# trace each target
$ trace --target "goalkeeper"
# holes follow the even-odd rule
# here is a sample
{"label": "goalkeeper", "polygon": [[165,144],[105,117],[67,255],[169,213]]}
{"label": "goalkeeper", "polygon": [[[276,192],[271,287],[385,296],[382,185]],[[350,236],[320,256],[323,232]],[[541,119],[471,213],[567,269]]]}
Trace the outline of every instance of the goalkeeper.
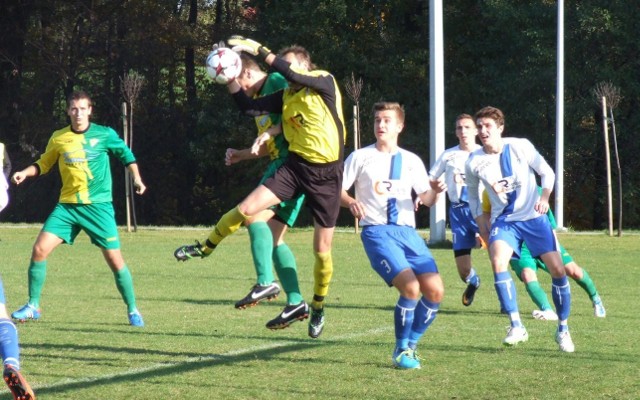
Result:
{"label": "goalkeeper", "polygon": [[[237,80],[228,82],[228,89],[239,107],[245,114],[253,117],[269,113],[282,113],[282,133],[289,144],[289,156],[273,175],[262,183],[235,208],[224,215],[199,249],[204,254],[210,254],[221,241],[258,213],[284,201],[293,199],[301,193],[305,194],[308,206],[314,219],[314,293],[308,330],[309,337],[316,338],[322,333],[325,323],[324,302],[333,272],[333,264],[331,251],[333,235],[340,208],[344,150],[346,131],[342,109],[342,100],[336,79],[329,72],[316,69],[307,50],[300,46],[287,47],[276,56],[269,49],[250,39],[234,36],[227,41],[237,51],[242,51],[258,56],[288,80],[289,87],[258,98],[251,98],[245,94]],[[279,132],[266,132],[256,140],[254,147],[255,152],[264,143]]]}
{"label": "goalkeeper", "polygon": [[[280,286],[275,282],[272,270],[274,265],[287,296],[287,304],[282,313],[265,325],[270,329],[284,329],[297,320],[305,320],[308,316],[308,306],[303,300],[299,287],[295,257],[283,239],[288,226],[293,226],[304,201],[304,195],[302,194],[289,201],[284,202],[271,209],[264,210],[245,222],[250,236],[251,248],[256,274],[256,283],[245,297],[235,303],[235,308],[242,309],[255,305],[264,300],[271,300],[277,297],[280,292]],[[287,83],[283,76],[276,72],[266,74],[252,57],[242,54],[242,71],[237,79],[243,91],[252,97],[259,97],[287,87]],[[262,145],[256,154],[251,153],[251,148],[241,149],[228,148],[226,152],[225,164],[229,165],[263,156],[269,156],[271,160],[266,169],[261,182],[273,175],[276,169],[285,162],[288,152],[288,144],[282,135],[278,135]],[[255,121],[259,135],[268,130],[281,131],[281,113],[272,113],[256,117]],[[195,257],[204,257],[208,255],[201,251],[201,247],[198,242],[196,245],[186,245],[180,247],[173,253],[177,260],[185,261]]]}

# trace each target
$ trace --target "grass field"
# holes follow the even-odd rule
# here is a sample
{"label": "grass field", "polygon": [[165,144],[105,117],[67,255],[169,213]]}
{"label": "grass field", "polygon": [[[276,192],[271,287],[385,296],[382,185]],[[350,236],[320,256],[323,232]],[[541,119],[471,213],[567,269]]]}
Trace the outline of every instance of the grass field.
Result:
{"label": "grass field", "polygon": [[[206,237],[207,229],[158,229],[141,227],[137,233],[122,232],[123,252],[133,274],[139,306],[147,327],[134,329],[127,324],[126,310],[101,254],[82,233],[74,246],[60,246],[49,259],[41,321],[18,325],[22,350],[23,370],[40,399],[479,399],[640,399],[640,324],[637,314],[640,236],[637,232],[611,238],[601,233],[588,234],[562,233],[559,239],[595,280],[607,310],[607,319],[595,319],[588,296],[576,285],[572,285],[573,302],[570,325],[577,352],[570,354],[561,353],[554,341],[555,323],[534,320],[529,316],[534,306],[518,281],[519,306],[531,339],[513,349],[501,346],[509,320],[500,313],[486,251],[474,251],[475,264],[483,283],[471,308],[463,307],[460,300],[465,285],[458,279],[450,249],[432,249],[445,283],[445,297],[438,317],[421,342],[422,370],[404,371],[392,369],[390,359],[394,341],[392,315],[397,296],[370,268],[359,238],[351,228],[338,231],[334,239],[334,277],[327,302],[327,325],[320,339],[308,338],[306,321],[280,331],[268,331],[263,325],[280,312],[285,297],[240,312],[232,304],[247,293],[255,278],[245,229],[230,237],[208,259],[177,263],[171,254],[177,246]],[[23,305],[27,297],[27,267],[32,245],[40,227],[0,224],[0,267],[10,312]],[[312,293],[311,230],[297,229],[288,234],[288,241],[297,256],[303,294],[310,301]],[[549,275],[539,276],[544,287],[551,288]],[[12,398],[3,388],[0,398]]]}

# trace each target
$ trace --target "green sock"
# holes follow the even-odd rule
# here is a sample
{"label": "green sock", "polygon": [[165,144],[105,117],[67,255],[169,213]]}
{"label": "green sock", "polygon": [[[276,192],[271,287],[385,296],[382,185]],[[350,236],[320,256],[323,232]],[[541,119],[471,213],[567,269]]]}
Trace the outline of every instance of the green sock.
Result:
{"label": "green sock", "polygon": [[257,279],[257,283],[261,285],[269,285],[274,281],[274,277],[272,269],[272,260],[273,236],[266,222],[259,221],[249,225],[248,229],[250,238],[251,248]]}
{"label": "green sock", "polygon": [[541,310],[547,310],[552,309],[548,299],[547,295],[540,285],[538,281],[533,281],[525,284],[526,290],[533,301]]}
{"label": "green sock", "polygon": [[36,262],[36,261],[31,260],[28,270],[28,276],[29,298],[28,303],[34,307],[39,309],[39,303],[42,291],[46,278],[46,271],[47,261],[45,260]]}
{"label": "green sock", "polygon": [[582,279],[575,280],[578,285],[585,290],[585,291],[589,296],[592,301],[598,294],[594,283],[587,271],[583,268],[583,275]]}
{"label": "green sock", "polygon": [[287,296],[287,302],[289,305],[302,303],[303,298],[300,292],[297,271],[296,261],[294,256],[288,245],[283,243],[273,249],[273,257],[274,265],[283,288]]}
{"label": "green sock", "polygon": [[115,280],[117,288],[127,306],[129,313],[133,312],[137,310],[133,284],[132,276],[126,264],[122,269],[114,273]]}

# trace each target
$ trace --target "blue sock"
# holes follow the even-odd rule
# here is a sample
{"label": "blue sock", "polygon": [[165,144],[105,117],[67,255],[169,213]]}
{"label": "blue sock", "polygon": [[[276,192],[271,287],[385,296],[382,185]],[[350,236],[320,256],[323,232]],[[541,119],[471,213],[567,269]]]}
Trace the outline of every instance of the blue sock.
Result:
{"label": "blue sock", "polygon": [[561,277],[563,278],[552,278],[552,298],[558,315],[559,321],[566,321],[568,318],[570,313],[571,299],[570,285],[566,276]]}
{"label": "blue sock", "polygon": [[12,321],[8,319],[0,319],[0,355],[2,358],[4,366],[8,364],[13,365],[16,369],[20,369],[20,355],[17,330],[16,327]]}
{"label": "blue sock", "polygon": [[408,348],[409,335],[413,324],[415,311],[418,300],[409,299],[402,296],[400,296],[396,305],[394,312],[394,320],[396,343],[396,347],[400,349],[404,349]]}
{"label": "blue sock", "polygon": [[502,309],[504,309],[510,318],[512,327],[517,327],[522,326],[519,315],[519,312],[517,302],[517,295],[514,283],[508,270],[494,274],[495,280],[495,287]]}
{"label": "blue sock", "polygon": [[409,348],[415,349],[419,340],[424,334],[425,332],[435,319],[441,303],[432,302],[423,297],[416,306],[413,324],[409,336],[409,340],[408,344]]}

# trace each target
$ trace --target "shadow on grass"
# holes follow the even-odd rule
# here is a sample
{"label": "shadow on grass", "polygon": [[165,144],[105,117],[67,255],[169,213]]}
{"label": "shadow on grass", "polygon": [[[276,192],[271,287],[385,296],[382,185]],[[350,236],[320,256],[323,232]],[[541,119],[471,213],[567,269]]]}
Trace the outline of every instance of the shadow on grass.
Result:
{"label": "shadow on grass", "polygon": [[[221,367],[244,362],[255,361],[256,359],[267,360],[278,358],[284,353],[294,352],[314,347],[332,344],[331,342],[320,342],[307,339],[298,343],[271,343],[268,348],[248,350],[227,354],[200,354],[181,362],[161,363],[128,371],[95,378],[88,377],[69,382],[62,382],[47,386],[33,388],[38,395],[48,395],[59,394],[75,390],[86,389],[104,385],[145,380],[167,376],[173,376],[211,367]],[[113,348],[112,351],[126,351],[126,349]]]}

